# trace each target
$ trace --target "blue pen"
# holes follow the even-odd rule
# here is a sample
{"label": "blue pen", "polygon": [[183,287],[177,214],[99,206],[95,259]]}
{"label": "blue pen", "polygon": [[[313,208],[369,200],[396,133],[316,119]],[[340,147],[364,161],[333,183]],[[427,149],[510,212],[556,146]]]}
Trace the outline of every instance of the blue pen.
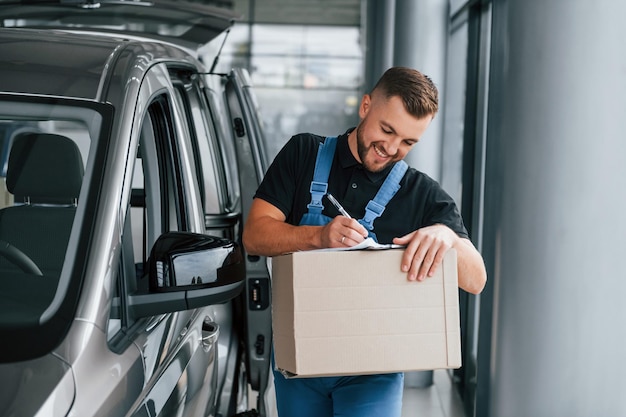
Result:
{"label": "blue pen", "polygon": [[329,200],[337,209],[342,215],[348,218],[352,218],[350,215],[344,208],[332,195],[333,194],[328,193],[327,196]]}

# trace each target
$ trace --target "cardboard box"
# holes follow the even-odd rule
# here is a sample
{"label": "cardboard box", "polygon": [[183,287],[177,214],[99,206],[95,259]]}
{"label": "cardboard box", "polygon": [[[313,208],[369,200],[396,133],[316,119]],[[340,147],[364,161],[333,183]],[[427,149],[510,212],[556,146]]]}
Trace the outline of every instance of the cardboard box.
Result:
{"label": "cardboard box", "polygon": [[456,252],[453,248],[447,252],[442,266],[433,277],[421,282],[407,280],[407,274],[399,271],[403,249],[383,250],[333,251],[299,252],[272,258],[272,305],[274,349],[277,368],[292,376],[334,376],[454,368],[461,367],[460,330]]}

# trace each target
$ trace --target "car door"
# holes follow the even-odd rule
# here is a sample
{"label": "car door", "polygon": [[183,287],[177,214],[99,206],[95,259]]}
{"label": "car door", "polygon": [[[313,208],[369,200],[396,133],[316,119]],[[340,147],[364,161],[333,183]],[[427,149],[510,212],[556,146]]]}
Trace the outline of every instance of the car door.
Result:
{"label": "car door", "polygon": [[[225,95],[229,110],[240,175],[242,215],[245,224],[254,195],[269,165],[263,127],[258,105],[247,69],[233,69],[225,78]],[[246,265],[246,299],[244,303],[245,315],[245,332],[247,343],[247,362],[248,378],[252,388],[259,391],[259,402],[258,407],[261,415],[265,415],[266,409],[264,395],[267,389],[270,367],[271,342],[272,338],[270,298],[271,292],[271,283],[267,257],[247,255],[245,259]]]}
{"label": "car door", "polygon": [[[195,80],[202,93],[198,98],[190,98],[192,103],[205,104],[206,108],[198,113],[206,116],[209,134],[198,134],[203,171],[198,175],[204,177],[204,188],[205,226],[212,233],[221,233],[241,243],[243,228],[254,194],[268,166],[260,115],[251,87],[250,79],[246,70],[236,69],[227,74],[202,74],[202,82]],[[264,399],[267,388],[270,368],[271,335],[270,280],[266,257],[246,256],[245,260],[246,268],[246,289],[238,301],[238,311],[243,321],[237,324],[245,339],[244,359],[247,381],[252,389],[258,391],[257,410],[261,416],[268,415]],[[220,158],[207,160],[208,149],[218,149]],[[238,364],[242,359],[229,358],[228,364]],[[212,196],[207,192],[212,189],[217,190]],[[226,398],[226,391],[222,391],[222,396]],[[212,178],[219,178],[218,184]],[[207,171],[206,166],[213,167]]]}
{"label": "car door", "polygon": [[109,327],[109,346],[119,352],[135,347],[140,349],[143,364],[142,377],[128,375],[134,386],[137,380],[143,380],[143,386],[129,412],[133,416],[179,415],[184,416],[211,415],[216,414],[217,398],[217,339],[221,330],[216,322],[217,309],[212,306],[144,317],[134,317],[132,300],[124,296],[148,290],[148,263],[151,249],[159,237],[166,232],[179,231],[204,233],[204,226],[195,176],[190,175],[194,168],[188,158],[191,153],[184,124],[180,122],[186,112],[178,105],[166,65],[156,65],[148,72],[140,88],[139,101],[135,111],[137,118],[133,124],[140,133],[132,178],[132,195],[122,237],[122,252],[117,289],[121,315],[112,318]]}
{"label": "car door", "polygon": [[[191,66],[170,65],[170,74],[180,106],[185,108],[188,116],[185,121],[192,145],[203,210],[202,214],[206,233],[225,237],[240,242],[242,224],[239,168],[236,159],[236,150],[232,141],[228,127],[224,125],[226,112],[222,99],[206,86],[202,78],[198,76],[198,69]],[[248,409],[247,389],[243,356],[243,341],[240,336],[243,330],[242,309],[241,296],[234,303],[222,307],[220,318],[229,317],[233,319],[227,323],[223,321],[219,322],[221,330],[217,346],[221,356],[218,365],[218,411],[223,415],[231,415]]]}

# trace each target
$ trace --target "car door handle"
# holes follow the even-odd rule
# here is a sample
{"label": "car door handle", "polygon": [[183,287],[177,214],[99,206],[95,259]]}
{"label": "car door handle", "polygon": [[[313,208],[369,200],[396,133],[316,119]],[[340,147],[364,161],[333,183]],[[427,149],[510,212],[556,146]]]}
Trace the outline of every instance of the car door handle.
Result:
{"label": "car door handle", "polygon": [[210,318],[206,318],[203,323],[202,328],[202,345],[205,350],[209,350],[216,343],[219,336],[219,325],[211,320]]}

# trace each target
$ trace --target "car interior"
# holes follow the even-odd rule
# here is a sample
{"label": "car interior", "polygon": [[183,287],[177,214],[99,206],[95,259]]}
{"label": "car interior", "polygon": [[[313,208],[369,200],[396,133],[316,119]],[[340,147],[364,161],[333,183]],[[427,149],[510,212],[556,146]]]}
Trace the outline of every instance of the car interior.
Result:
{"label": "car interior", "polygon": [[84,173],[84,167],[81,154],[75,142],[64,136],[53,133],[20,133],[14,138],[9,157],[6,180],[7,190],[13,195],[14,205],[0,209],[0,235],[1,247],[0,268],[3,276],[26,275],[14,280],[3,280],[5,285],[13,284],[13,288],[3,290],[3,294],[13,294],[13,306],[15,314],[24,313],[24,319],[35,318],[46,308],[54,295],[64,260]]}

